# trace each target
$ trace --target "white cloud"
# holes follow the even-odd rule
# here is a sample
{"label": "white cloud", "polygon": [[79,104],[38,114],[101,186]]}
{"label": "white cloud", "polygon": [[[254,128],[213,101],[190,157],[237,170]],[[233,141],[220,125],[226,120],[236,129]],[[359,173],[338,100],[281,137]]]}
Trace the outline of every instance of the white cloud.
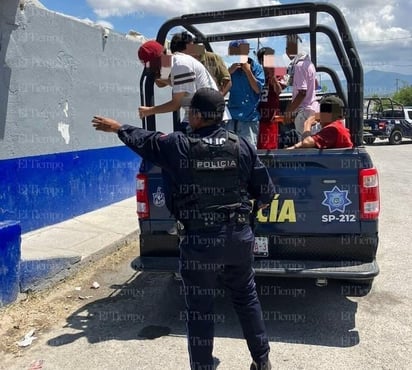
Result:
{"label": "white cloud", "polygon": [[[349,26],[365,72],[375,69],[390,71],[395,71],[400,73],[411,74],[412,70],[412,33],[411,23],[409,19],[412,11],[412,3],[407,1],[387,0],[335,0],[333,2],[343,13]],[[318,53],[319,59],[323,61],[327,61],[330,52],[324,55]]]}
{"label": "white cloud", "polygon": [[99,20],[95,22],[97,23],[96,24],[108,29],[112,29],[114,28],[112,23],[109,22],[104,20]]}
{"label": "white cloud", "polygon": [[379,12],[379,16],[381,16],[384,21],[388,23],[394,20],[395,17],[394,16],[393,12],[394,10],[392,5],[385,5]]}
{"label": "white cloud", "polygon": [[206,1],[202,0],[198,1],[168,0],[87,0],[88,4],[92,7],[97,15],[102,18],[113,16],[123,16],[133,14],[144,16],[152,16],[150,15],[163,16],[169,18],[175,16],[185,14],[228,9],[267,5],[276,5],[279,1],[263,0],[242,0],[232,1],[210,0]]}
{"label": "white cloud", "polygon": [[[363,65],[364,71],[367,72],[374,69],[388,71],[393,71],[406,74],[412,74],[412,29],[410,21],[408,19],[412,11],[412,3],[390,1],[386,0],[360,1],[345,0],[341,6],[344,14]],[[337,66],[339,64],[331,48],[326,47],[330,43],[325,41],[324,43],[319,43],[317,50],[319,64],[327,65],[330,63]]]}
{"label": "white cloud", "polygon": [[[409,18],[412,13],[412,1],[384,0],[334,0],[330,2],[342,11],[345,16],[364,66],[365,71],[372,69],[391,70],[403,73],[411,73],[412,69],[412,23]],[[116,16],[134,15],[141,18],[155,16],[167,19],[184,14],[223,10],[235,8],[250,7],[266,5],[277,5],[280,1],[262,0],[210,0],[206,1],[202,0],[192,2],[179,0],[87,0],[98,17],[103,19]],[[318,59],[322,64],[326,64],[334,54],[328,43],[318,44]],[[224,32],[238,31],[242,29],[243,22],[229,23],[224,24]],[[259,19],[248,24],[249,27],[263,27],[267,19]],[[276,24],[291,25],[292,17],[281,17]],[[216,45],[218,53],[226,54],[227,45],[220,43]],[[318,18],[326,24],[331,24],[331,17],[326,16]],[[207,31],[207,25],[200,25],[199,29]],[[215,25],[214,30],[218,29],[219,25]]]}

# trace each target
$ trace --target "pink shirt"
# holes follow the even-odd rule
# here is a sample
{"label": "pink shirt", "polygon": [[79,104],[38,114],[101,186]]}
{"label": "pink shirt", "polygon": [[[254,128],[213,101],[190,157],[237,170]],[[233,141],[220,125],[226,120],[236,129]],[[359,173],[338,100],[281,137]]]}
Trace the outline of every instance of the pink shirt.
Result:
{"label": "pink shirt", "polygon": [[298,62],[294,67],[292,101],[297,95],[299,90],[306,90],[306,95],[300,105],[298,109],[309,109],[315,112],[319,112],[319,104],[316,98],[316,89],[317,85],[316,78],[316,69],[308,57],[307,59]]}

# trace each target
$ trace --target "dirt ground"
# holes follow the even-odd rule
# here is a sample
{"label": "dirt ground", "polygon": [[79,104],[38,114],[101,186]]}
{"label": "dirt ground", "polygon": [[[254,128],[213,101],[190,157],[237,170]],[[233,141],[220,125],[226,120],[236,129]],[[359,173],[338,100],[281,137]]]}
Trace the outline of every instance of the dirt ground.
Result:
{"label": "dirt ground", "polygon": [[[125,245],[110,255],[84,266],[74,275],[66,278],[49,289],[38,292],[28,293],[16,302],[0,309],[0,349],[0,353],[13,353],[18,356],[25,348],[18,346],[17,342],[21,341],[30,330],[34,329],[34,336],[37,337],[57,323],[65,320],[68,316],[86,303],[106,297],[114,293],[116,289],[110,287],[110,280],[119,280],[119,270],[124,271],[124,269],[119,269],[120,264],[128,264],[136,257],[138,250],[137,241]],[[130,269],[124,279],[126,280],[137,273]],[[97,289],[92,287],[94,281],[101,285]]]}

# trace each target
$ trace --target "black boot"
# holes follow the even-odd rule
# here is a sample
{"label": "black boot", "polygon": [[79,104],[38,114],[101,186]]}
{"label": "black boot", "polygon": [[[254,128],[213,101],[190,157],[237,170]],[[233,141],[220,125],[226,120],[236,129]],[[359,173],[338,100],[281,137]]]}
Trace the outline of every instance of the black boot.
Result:
{"label": "black boot", "polygon": [[269,358],[267,361],[259,363],[256,363],[254,360],[250,367],[250,370],[271,370],[272,368]]}

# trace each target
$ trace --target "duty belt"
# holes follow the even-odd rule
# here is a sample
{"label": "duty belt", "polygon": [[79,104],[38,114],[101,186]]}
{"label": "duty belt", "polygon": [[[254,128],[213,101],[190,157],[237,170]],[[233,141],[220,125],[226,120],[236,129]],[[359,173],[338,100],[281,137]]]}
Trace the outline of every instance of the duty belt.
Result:
{"label": "duty belt", "polygon": [[202,219],[184,220],[178,220],[185,230],[200,230],[210,228],[216,228],[221,227],[224,223],[231,224],[250,224],[249,213],[229,212],[227,213],[223,213],[213,214],[216,216],[214,217]]}

